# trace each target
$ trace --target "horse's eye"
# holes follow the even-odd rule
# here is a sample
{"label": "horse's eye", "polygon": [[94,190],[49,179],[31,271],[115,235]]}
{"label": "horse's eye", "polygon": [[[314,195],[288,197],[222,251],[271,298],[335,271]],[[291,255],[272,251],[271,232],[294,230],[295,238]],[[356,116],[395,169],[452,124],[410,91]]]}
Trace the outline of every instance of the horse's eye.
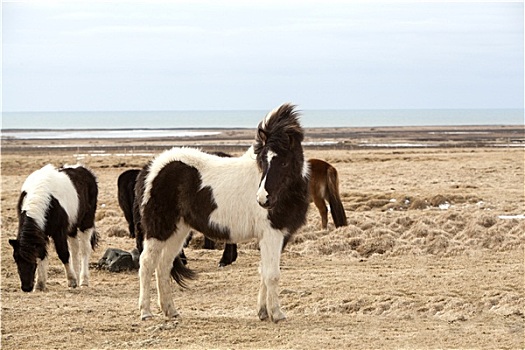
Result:
{"label": "horse's eye", "polygon": [[288,162],[284,161],[281,163],[282,168],[283,167],[286,167],[290,164]]}

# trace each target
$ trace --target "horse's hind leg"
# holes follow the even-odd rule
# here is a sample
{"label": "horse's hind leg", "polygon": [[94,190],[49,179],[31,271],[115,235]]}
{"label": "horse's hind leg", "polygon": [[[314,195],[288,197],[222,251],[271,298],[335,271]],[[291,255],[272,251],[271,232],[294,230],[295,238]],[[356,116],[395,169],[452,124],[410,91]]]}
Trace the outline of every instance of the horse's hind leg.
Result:
{"label": "horse's hind leg", "polygon": [[328,217],[328,210],[325,201],[322,197],[314,196],[314,203],[318,210],[321,216],[322,224],[322,229],[327,229]]}
{"label": "horse's hind leg", "polygon": [[79,282],[80,286],[89,286],[89,260],[91,256],[92,249],[91,244],[91,237],[94,233],[94,227],[78,232],[77,237],[79,245],[79,253],[75,259],[75,264],[79,261],[79,267],[75,266],[75,269],[79,278]]}
{"label": "horse's hind leg", "polygon": [[80,257],[79,252],[80,250],[78,234],[74,237],[68,236],[67,240],[68,242],[69,251],[70,255],[70,264],[72,269],[75,273],[75,274],[77,281],[80,275]]}
{"label": "horse's hind leg", "polygon": [[166,243],[160,255],[160,258],[156,270],[156,277],[158,296],[158,303],[161,310],[167,318],[174,318],[178,316],[178,312],[174,306],[172,297],[171,296],[171,274],[170,274],[174,259],[182,249],[186,236],[180,231],[189,232],[189,229],[186,230],[179,225],[179,230],[170,237],[165,243]]}
{"label": "horse's hind leg", "polygon": [[140,256],[140,265],[139,272],[140,284],[139,305],[139,309],[141,313],[141,319],[144,320],[154,317],[150,309],[150,289],[151,277],[158,264],[160,253],[162,252],[165,242],[152,238],[151,238],[144,241],[143,246],[143,250]]}
{"label": "horse's hind leg", "polygon": [[258,315],[261,320],[268,318],[274,322],[287,318],[281,310],[278,294],[279,281],[280,277],[280,261],[281,249],[283,242],[283,237],[281,233],[277,231],[271,231],[265,233],[259,243],[261,255],[261,263],[260,267],[261,281],[260,289],[258,299]]}

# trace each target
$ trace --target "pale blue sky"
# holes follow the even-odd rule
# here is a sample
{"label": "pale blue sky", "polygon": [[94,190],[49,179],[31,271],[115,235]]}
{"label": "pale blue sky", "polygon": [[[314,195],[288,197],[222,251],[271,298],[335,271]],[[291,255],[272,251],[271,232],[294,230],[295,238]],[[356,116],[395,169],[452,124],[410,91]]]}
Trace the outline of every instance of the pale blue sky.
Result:
{"label": "pale blue sky", "polygon": [[524,10],[522,2],[475,3],[365,2],[330,1],[228,1],[2,2],[2,102],[4,111],[180,110],[233,109],[269,109],[289,100],[305,109],[473,108],[524,108]]}

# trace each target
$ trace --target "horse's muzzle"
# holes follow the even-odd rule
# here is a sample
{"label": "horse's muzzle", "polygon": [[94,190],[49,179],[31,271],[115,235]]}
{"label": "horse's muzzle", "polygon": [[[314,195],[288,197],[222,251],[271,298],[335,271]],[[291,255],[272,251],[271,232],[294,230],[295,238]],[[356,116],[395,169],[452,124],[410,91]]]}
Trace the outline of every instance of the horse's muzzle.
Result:
{"label": "horse's muzzle", "polygon": [[263,182],[256,195],[256,199],[259,205],[267,210],[270,206],[270,196],[264,187],[264,179]]}
{"label": "horse's muzzle", "polygon": [[26,286],[22,285],[21,287],[22,291],[26,292],[30,292],[32,291],[34,286],[33,285],[29,286]]}
{"label": "horse's muzzle", "polygon": [[260,203],[262,202],[258,201],[259,204],[262,208],[267,209],[271,209],[272,207],[271,203],[269,202],[271,201],[267,201],[264,203]]}
{"label": "horse's muzzle", "polygon": [[260,206],[265,209],[271,209],[273,206],[270,196],[264,190],[264,195],[261,195],[261,193],[258,193],[257,197],[257,201]]}

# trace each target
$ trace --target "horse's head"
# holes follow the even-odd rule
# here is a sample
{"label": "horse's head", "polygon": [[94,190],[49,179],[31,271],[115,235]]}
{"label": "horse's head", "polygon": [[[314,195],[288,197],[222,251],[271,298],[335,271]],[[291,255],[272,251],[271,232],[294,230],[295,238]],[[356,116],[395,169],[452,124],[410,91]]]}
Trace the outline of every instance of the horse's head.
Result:
{"label": "horse's head", "polygon": [[35,273],[37,265],[36,256],[35,254],[29,254],[22,248],[19,239],[9,239],[9,244],[14,248],[13,257],[17,266],[18,272],[21,282],[21,289],[25,292],[32,292],[34,285]]}
{"label": "horse's head", "polygon": [[275,206],[277,201],[290,190],[290,186],[299,178],[305,175],[303,170],[305,169],[303,151],[301,143],[304,137],[304,132],[298,121],[299,115],[294,109],[294,105],[284,104],[269,113],[259,125],[258,128],[254,150],[257,157],[257,163],[262,173],[259,188],[257,194],[257,201],[263,208],[270,209]]}

